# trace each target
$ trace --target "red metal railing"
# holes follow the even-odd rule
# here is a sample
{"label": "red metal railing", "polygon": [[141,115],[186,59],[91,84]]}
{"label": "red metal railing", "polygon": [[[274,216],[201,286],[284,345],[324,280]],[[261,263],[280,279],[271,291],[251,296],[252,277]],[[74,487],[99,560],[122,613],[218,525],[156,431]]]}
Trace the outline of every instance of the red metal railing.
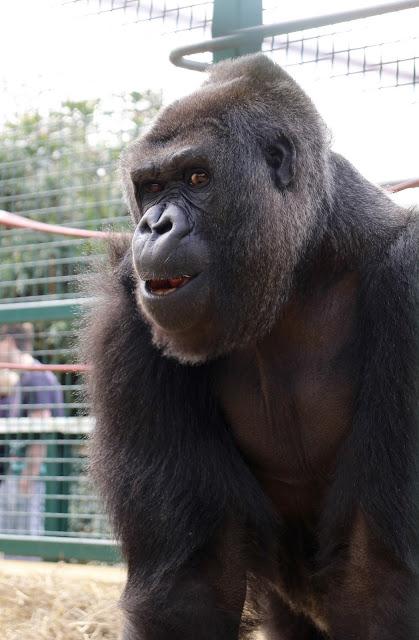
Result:
{"label": "red metal railing", "polygon": [[[9,228],[24,228],[46,233],[83,238],[90,238],[105,239],[113,234],[110,232],[106,232],[94,230],[88,230],[68,227],[35,221],[16,214],[0,210],[0,224]],[[0,369],[6,369],[32,371],[42,371],[71,372],[78,373],[87,371],[90,369],[89,365],[83,364],[36,364],[32,365],[7,362],[0,362]]]}
{"label": "red metal railing", "polygon": [[67,227],[59,225],[50,224],[32,220],[20,215],[0,210],[0,224],[10,228],[26,228],[41,232],[83,238],[105,238],[113,234],[107,232]]}

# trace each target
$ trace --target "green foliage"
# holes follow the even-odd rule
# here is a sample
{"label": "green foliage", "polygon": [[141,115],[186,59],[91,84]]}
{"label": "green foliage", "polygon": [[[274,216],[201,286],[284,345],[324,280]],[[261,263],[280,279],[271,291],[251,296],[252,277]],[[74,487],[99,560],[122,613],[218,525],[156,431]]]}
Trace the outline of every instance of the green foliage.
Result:
{"label": "green foliage", "polygon": [[[32,212],[34,217],[45,219],[51,222],[70,223],[76,219],[86,221],[102,217],[94,206],[90,209],[85,204],[96,202],[104,196],[119,196],[119,191],[111,189],[115,182],[114,168],[121,148],[138,136],[142,128],[150,122],[160,106],[160,97],[150,92],[143,93],[133,92],[124,96],[114,96],[108,101],[101,100],[69,101],[63,102],[60,109],[44,114],[39,112],[25,113],[13,121],[6,122],[0,134],[0,207],[17,212]],[[55,208],[72,205],[71,212],[59,211]]]}
{"label": "green foliage", "polygon": [[[160,96],[149,91],[142,93],[134,91],[126,95],[115,95],[107,100],[64,101],[58,109],[47,112],[37,110],[22,114],[4,124],[0,132],[0,208],[37,220],[63,225],[95,229],[112,226],[126,226],[128,222],[125,207],[122,201],[116,168],[120,150],[137,137],[144,126],[148,125],[160,107]],[[28,300],[69,297],[73,296],[77,269],[86,264],[86,253],[92,249],[85,241],[42,234],[26,230],[2,230],[0,250],[0,297],[4,302],[18,298]]]}

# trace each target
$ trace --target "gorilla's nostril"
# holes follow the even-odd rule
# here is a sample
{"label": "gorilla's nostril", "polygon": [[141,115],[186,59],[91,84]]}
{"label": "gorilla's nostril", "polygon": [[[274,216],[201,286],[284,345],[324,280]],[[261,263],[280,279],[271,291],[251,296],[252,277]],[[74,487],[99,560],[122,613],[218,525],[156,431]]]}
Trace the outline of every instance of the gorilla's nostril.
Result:
{"label": "gorilla's nostril", "polygon": [[168,217],[163,217],[151,226],[152,231],[154,231],[161,235],[162,235],[169,232],[173,228],[173,224],[172,220]]}
{"label": "gorilla's nostril", "polygon": [[152,229],[147,219],[146,218],[142,220],[141,220],[138,227],[140,232],[143,233],[151,233],[152,231]]}

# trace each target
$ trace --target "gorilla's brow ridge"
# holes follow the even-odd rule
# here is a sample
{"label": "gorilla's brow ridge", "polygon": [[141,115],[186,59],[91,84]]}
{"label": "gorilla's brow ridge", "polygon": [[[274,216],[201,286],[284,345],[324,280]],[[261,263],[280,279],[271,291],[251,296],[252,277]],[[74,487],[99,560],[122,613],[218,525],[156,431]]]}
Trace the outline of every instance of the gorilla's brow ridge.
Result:
{"label": "gorilla's brow ridge", "polygon": [[193,146],[187,146],[183,148],[167,154],[168,155],[152,161],[142,162],[140,161],[135,163],[135,167],[130,172],[131,178],[135,181],[140,178],[149,177],[157,177],[162,173],[167,174],[174,173],[182,169],[200,166],[207,167],[209,163],[207,152],[202,146],[197,147]]}
{"label": "gorilla's brow ridge", "polygon": [[[219,119],[215,117],[208,116],[194,121],[179,122],[176,127],[165,131],[163,127],[160,127],[159,121],[145,137],[148,142],[157,145],[161,145],[173,142],[178,138],[197,130],[207,127],[211,129],[216,133],[225,136],[230,134],[230,128],[220,115]],[[182,115],[180,108],[179,115]]]}

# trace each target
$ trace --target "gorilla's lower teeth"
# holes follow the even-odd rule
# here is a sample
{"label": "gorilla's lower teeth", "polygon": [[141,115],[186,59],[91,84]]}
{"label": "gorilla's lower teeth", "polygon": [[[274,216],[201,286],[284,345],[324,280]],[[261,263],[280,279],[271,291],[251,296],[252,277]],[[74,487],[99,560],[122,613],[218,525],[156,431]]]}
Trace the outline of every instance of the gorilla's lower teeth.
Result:
{"label": "gorilla's lower teeth", "polygon": [[154,289],[152,290],[153,294],[158,295],[166,295],[175,291],[177,289],[173,288],[170,288],[172,289]]}

